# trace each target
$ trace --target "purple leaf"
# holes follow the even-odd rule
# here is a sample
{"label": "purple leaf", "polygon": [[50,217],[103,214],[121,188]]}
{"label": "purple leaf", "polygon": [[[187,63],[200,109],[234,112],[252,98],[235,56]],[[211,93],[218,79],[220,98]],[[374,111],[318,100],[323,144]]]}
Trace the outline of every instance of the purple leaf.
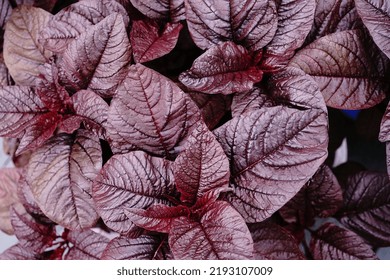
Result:
{"label": "purple leaf", "polygon": [[390,9],[390,5],[387,1],[379,0],[355,0],[357,11],[362,19],[364,24],[369,31],[374,41],[379,48],[390,58]]}
{"label": "purple leaf", "polygon": [[303,254],[299,248],[298,243],[294,237],[286,230],[280,226],[276,224],[269,222],[263,222],[258,224],[252,224],[249,228],[251,232],[254,244],[254,259],[259,260],[300,260],[305,259]]}
{"label": "purple leaf", "polygon": [[247,92],[234,95],[231,106],[231,112],[233,117],[237,117],[257,111],[264,107],[272,107],[276,105],[275,101],[270,96],[266,94],[266,90],[262,88],[255,88]]}
{"label": "purple leaf", "polygon": [[380,126],[380,132],[378,137],[379,141],[384,142],[389,142],[390,140],[390,102],[387,106],[386,110],[382,118]]}
{"label": "purple leaf", "polygon": [[259,222],[270,216],[295,195],[306,182],[311,178],[327,156],[328,135],[327,114],[321,110],[313,109],[301,110],[280,106],[262,108],[249,114],[237,116],[223,126],[214,131],[231,162],[231,182],[234,192],[229,198],[230,202],[244,217],[247,222]]}
{"label": "purple leaf", "polygon": [[316,6],[316,0],[281,0],[278,9],[278,22],[276,34],[270,43],[266,46],[266,50],[264,55],[265,59],[262,65],[269,65],[272,67],[281,66],[285,66],[293,55],[295,50],[301,47],[311,29],[314,17]]}
{"label": "purple leaf", "polygon": [[108,16],[114,13],[118,13],[122,15],[125,26],[130,22],[126,11],[123,6],[115,1],[109,0],[84,0],[73,4],[60,11],[49,20],[46,28],[44,28],[40,34],[39,41],[48,49],[57,53],[63,53],[68,44],[85,32]]}
{"label": "purple leaf", "polygon": [[123,152],[136,149],[144,150],[150,153],[167,157],[176,155],[175,147],[180,146],[182,142],[192,128],[201,118],[198,109],[189,97],[185,95],[175,83],[156,72],[139,64],[130,67],[129,71],[126,78],[118,88],[117,92],[111,102],[108,114],[108,118],[106,130],[111,140],[111,146],[118,151]]}
{"label": "purple leaf", "polygon": [[101,170],[93,185],[93,198],[98,211],[107,226],[116,231],[126,235],[134,226],[127,216],[125,210],[133,208],[146,208],[155,203],[170,204],[168,198],[173,194],[174,188],[174,178],[170,167],[170,163],[164,159],[152,157],[141,151],[136,151],[111,157]]}
{"label": "purple leaf", "polygon": [[52,246],[52,242],[56,239],[56,234],[54,229],[52,225],[45,225],[37,223],[30,215],[25,212],[21,213],[12,208],[11,215],[11,220],[14,232],[20,243],[23,247],[35,253],[40,254],[44,252],[48,248]]}
{"label": "purple leaf", "polygon": [[305,226],[309,226],[313,225],[315,217],[325,218],[334,215],[342,205],[343,201],[342,190],[335,176],[329,167],[323,164],[320,168],[308,182],[298,193],[281,208],[279,212],[285,221],[289,223],[296,223]]}
{"label": "purple leaf", "polygon": [[98,138],[89,132],[84,130],[79,130],[75,135],[60,134],[52,138],[33,153],[27,171],[27,181],[30,186],[37,203],[44,213],[48,217],[53,221],[67,228],[74,230],[78,230],[92,227],[96,222],[98,218],[92,198],[91,194],[92,190],[92,182],[95,178],[102,165],[101,148]]}
{"label": "purple leaf", "polygon": [[30,6],[25,6],[23,5],[15,9],[14,9],[6,25],[4,37],[4,60],[14,81],[19,85],[33,86],[35,78],[39,75],[42,66],[52,54],[52,53],[41,46],[38,41],[39,33],[46,25],[51,16],[51,14],[41,9]]}
{"label": "purple leaf", "polygon": [[200,49],[207,49],[222,42],[228,41],[232,41],[243,46],[252,51],[256,51],[261,49],[271,41],[275,34],[277,27],[278,21],[275,2],[272,0],[261,1],[251,0],[244,1],[234,0],[213,0],[209,1],[201,0],[186,0],[185,2],[188,27],[194,42]]}
{"label": "purple leaf", "polygon": [[201,259],[206,260],[217,259],[221,260],[242,259],[248,259],[252,258],[253,246],[253,242],[249,231],[241,215],[232,208],[229,203],[222,201],[215,201],[202,209],[202,213],[192,216],[183,216],[174,220],[169,236],[169,244],[175,259]]}
{"label": "purple leaf", "polygon": [[388,63],[387,58],[383,56],[364,32],[359,30],[350,30],[336,33],[320,38],[297,53],[289,64],[303,70],[312,77],[317,82],[319,87],[322,92],[327,105],[335,108],[348,109],[362,109],[371,107],[379,103],[384,99],[386,90],[390,87],[386,84],[385,74],[388,67]]}
{"label": "purple leaf", "polygon": [[313,258],[317,260],[353,260],[364,259],[368,260],[377,259],[377,257],[370,246],[363,241],[359,236],[352,232],[330,223],[328,223],[321,226],[312,236],[310,247]]}
{"label": "purple leaf", "polygon": [[221,120],[230,109],[231,104],[232,100],[231,96],[217,95],[213,95],[195,92],[190,92],[189,96],[190,96],[192,100],[196,103],[202,115],[204,121],[210,130],[214,129],[218,125]]}
{"label": "purple leaf", "polygon": [[23,86],[7,86],[0,88],[0,136],[21,137],[25,129],[29,127],[38,120],[40,116],[48,111],[37,95],[31,88]]}
{"label": "purple leaf", "polygon": [[325,1],[317,1],[316,10],[314,18],[314,23],[311,31],[307,39],[307,43],[313,42],[314,40],[332,33],[361,28],[362,27],[362,23],[356,10],[354,0],[329,0]]}
{"label": "purple leaf", "polygon": [[[5,24],[8,20],[9,16],[10,16],[12,11],[12,7],[9,1],[10,0],[0,0],[0,57],[2,56],[1,54],[3,50],[3,37]],[[1,78],[0,79],[0,86],[1,84]]]}
{"label": "purple leaf", "polygon": [[[0,85],[1,87],[11,85],[11,79],[7,68],[4,62],[3,55],[0,51]],[[1,33],[1,29],[0,31]],[[0,40],[1,41],[1,37]],[[1,42],[0,43],[1,45]]]}
{"label": "purple leaf", "polygon": [[82,90],[74,94],[71,98],[72,102],[74,111],[77,117],[81,117],[81,119],[84,124],[85,128],[91,131],[98,136],[103,139],[105,138],[105,131],[104,127],[107,121],[108,115],[108,111],[109,107],[107,103],[99,96],[91,90]]}
{"label": "purple leaf", "polygon": [[161,31],[159,25],[153,21],[138,20],[132,22],[132,28],[130,34],[130,39],[133,50],[134,59],[136,63],[142,63],[156,59],[165,55],[171,52],[175,46],[178,40],[180,32],[183,27],[183,25],[179,23],[174,24],[168,23],[165,26]]}
{"label": "purple leaf", "polygon": [[71,231],[67,239],[74,245],[70,249],[68,254],[65,257],[65,259],[70,260],[99,260],[101,257],[109,241],[107,238],[91,230],[80,232],[75,231]]}
{"label": "purple leaf", "polygon": [[53,135],[62,117],[55,112],[48,112],[48,113],[40,115],[36,120],[26,131],[21,139],[17,150],[16,151],[15,155],[18,156],[25,152],[29,150],[30,151],[40,147],[46,141]]}
{"label": "purple leaf", "polygon": [[36,260],[41,259],[41,257],[28,249],[24,248],[21,244],[17,244],[13,246],[4,251],[0,256],[0,260]]}
{"label": "purple leaf", "polygon": [[11,206],[13,205],[20,208],[20,205],[17,193],[18,181],[20,177],[20,170],[15,168],[2,168],[0,171],[0,230],[10,235],[14,232],[13,228],[11,224],[10,211]]}
{"label": "purple leaf", "polygon": [[387,174],[364,171],[349,177],[344,192],[344,205],[340,212],[341,222],[374,245],[381,246],[390,246],[390,237],[388,233],[390,230],[390,185],[389,178]]}
{"label": "purple leaf", "polygon": [[124,77],[124,68],[130,62],[131,56],[131,46],[126,31],[122,16],[116,13],[106,18],[99,23],[89,29],[79,37],[68,45],[61,58],[58,62],[60,80],[65,86],[69,90],[73,92],[83,89],[88,89],[92,90],[103,97],[108,97],[112,96],[117,85]]}
{"label": "purple leaf", "polygon": [[260,81],[263,75],[262,71],[253,65],[252,57],[244,47],[236,45],[232,42],[226,42],[212,47],[195,60],[191,68],[180,75],[179,80],[188,88],[194,91],[215,94],[231,94],[231,93],[247,91],[253,88],[253,84]]}
{"label": "purple leaf", "polygon": [[200,125],[195,128],[184,145],[184,151],[179,154],[174,163],[173,170],[177,190],[181,193],[180,200],[185,204],[194,205],[197,200],[203,196],[207,196],[211,199],[217,199],[221,192],[229,191],[229,179],[230,175],[229,166],[229,162],[221,146],[205,125]]}
{"label": "purple leaf", "polygon": [[136,8],[146,16],[153,19],[161,20],[165,20],[175,22],[177,22],[185,19],[184,0],[151,0],[147,1],[139,0],[130,0],[133,5]]}
{"label": "purple leaf", "polygon": [[153,231],[167,233],[171,230],[173,221],[179,217],[188,215],[190,212],[188,208],[180,205],[171,207],[166,205],[160,204],[152,205],[145,210],[137,208],[126,209],[125,213],[132,222],[138,226],[150,231]]}
{"label": "purple leaf", "polygon": [[164,260],[173,259],[168,246],[166,240],[154,235],[143,235],[137,238],[132,239],[124,237],[119,237],[112,240],[110,242],[104,251],[102,259],[111,260]]}

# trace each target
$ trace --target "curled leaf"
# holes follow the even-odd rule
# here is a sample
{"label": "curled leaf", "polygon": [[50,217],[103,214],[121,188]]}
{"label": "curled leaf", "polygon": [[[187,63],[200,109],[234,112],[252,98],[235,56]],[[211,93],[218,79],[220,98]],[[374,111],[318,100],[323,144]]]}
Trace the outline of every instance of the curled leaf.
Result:
{"label": "curled leaf", "polygon": [[252,57],[244,47],[236,45],[232,42],[226,42],[211,48],[195,60],[191,68],[180,75],[179,80],[188,88],[195,91],[213,94],[228,94],[246,91],[252,89],[254,83],[259,82],[262,78],[263,72],[253,65]]}
{"label": "curled leaf", "polygon": [[133,5],[141,12],[148,17],[153,19],[164,20],[176,22],[186,19],[185,18],[184,0],[151,0],[147,1],[139,0],[130,0]]}

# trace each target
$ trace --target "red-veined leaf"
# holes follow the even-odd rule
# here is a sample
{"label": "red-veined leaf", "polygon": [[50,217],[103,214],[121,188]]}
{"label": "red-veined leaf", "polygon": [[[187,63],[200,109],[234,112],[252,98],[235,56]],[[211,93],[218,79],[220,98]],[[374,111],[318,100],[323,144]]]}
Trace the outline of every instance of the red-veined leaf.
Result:
{"label": "red-veined leaf", "polygon": [[329,0],[325,1],[317,1],[316,9],[312,29],[305,43],[310,43],[319,38],[333,33],[349,30],[361,28],[362,24],[361,20],[356,10],[354,0]]}
{"label": "red-veined leaf", "polygon": [[199,109],[202,115],[204,121],[210,130],[214,129],[218,125],[221,120],[230,109],[232,100],[231,95],[226,96],[224,95],[213,95],[195,92],[190,92],[189,95],[194,102],[195,102]]}
{"label": "red-veined leaf", "polygon": [[3,252],[3,253],[0,254],[0,260],[37,260],[41,259],[41,256],[25,248],[20,244],[16,244]]}
{"label": "red-veined leaf", "polygon": [[278,20],[277,31],[271,42],[266,46],[266,50],[264,54],[265,60],[261,63],[264,65],[268,65],[275,68],[279,66],[285,66],[293,55],[295,50],[302,46],[306,37],[310,31],[312,26],[316,7],[316,0],[281,0],[277,10]]}
{"label": "red-veined leaf", "polygon": [[158,236],[154,235],[141,235],[139,238],[132,239],[125,237],[119,237],[114,239],[110,241],[103,253],[102,259],[111,260],[164,260],[173,259],[171,254],[166,240]]}
{"label": "red-veined leaf", "polygon": [[311,178],[327,156],[328,135],[327,114],[321,110],[315,109],[300,110],[281,106],[265,107],[249,114],[238,116],[233,119],[215,131],[216,136],[227,154],[231,164],[231,183],[234,189],[233,193],[229,198],[234,207],[243,215],[247,222],[260,222],[271,215],[295,195],[306,182]]}
{"label": "red-veined leaf", "polygon": [[109,107],[107,103],[99,96],[90,90],[81,90],[72,96],[71,98],[75,115],[82,118],[85,128],[91,131],[98,136],[103,139],[105,138],[105,131],[104,127],[107,121],[108,115],[108,111]]}
{"label": "red-veined leaf", "polygon": [[371,247],[367,244],[355,233],[330,223],[328,223],[321,226],[317,231],[312,234],[312,238],[310,244],[310,249],[314,259],[319,260],[347,260],[370,259],[378,259]]}
{"label": "red-veined leaf", "polygon": [[124,67],[131,61],[131,46],[127,35],[125,26],[123,22],[123,17],[117,13],[109,16],[82,34],[68,45],[58,63],[60,80],[67,89],[73,92],[83,89],[88,89],[92,90],[103,97],[108,97],[112,96],[117,85],[124,77]]}
{"label": "red-veined leaf", "polygon": [[244,47],[236,45],[232,42],[226,42],[211,48],[195,60],[191,68],[180,75],[179,80],[188,88],[195,91],[214,94],[228,94],[252,90],[253,84],[261,80],[263,75],[262,71],[253,65],[252,57]]}
{"label": "red-veined leaf", "polygon": [[11,220],[14,232],[19,241],[22,246],[30,251],[40,254],[44,252],[48,248],[52,246],[52,242],[56,239],[56,235],[54,227],[51,225],[46,225],[38,223],[23,209],[23,211],[12,209],[11,212]]}
{"label": "red-veined leaf", "polygon": [[48,49],[57,53],[62,53],[66,48],[68,44],[85,32],[108,16],[114,13],[118,13],[121,14],[126,27],[129,23],[129,19],[126,11],[123,6],[115,1],[109,0],[84,0],[73,4],[63,9],[51,18],[47,23],[47,27],[43,29],[38,40]]}
{"label": "red-veined leaf", "polygon": [[167,233],[171,230],[173,221],[179,217],[189,215],[190,211],[187,207],[179,205],[180,206],[169,206],[161,204],[152,205],[145,210],[137,208],[130,208],[125,211],[127,216],[134,224],[147,230],[152,231]]}
{"label": "red-veined leaf", "polygon": [[96,222],[98,218],[92,198],[92,182],[97,175],[102,165],[102,153],[98,137],[87,131],[83,130],[79,130],[74,135],[60,134],[52,138],[32,154],[27,171],[27,181],[30,186],[37,203],[46,216],[55,222],[67,228],[74,230],[78,230],[92,227]]}
{"label": "red-veined leaf", "polygon": [[43,65],[49,58],[53,54],[49,51],[44,49],[42,45],[38,41],[39,33],[46,25],[51,16],[51,14],[41,9],[30,6],[25,6],[23,5],[15,9],[14,9],[6,25],[4,37],[4,59],[6,64],[13,79],[17,84],[31,86],[35,85],[35,81],[34,81],[39,74]]}
{"label": "red-veined leaf", "polygon": [[344,205],[340,212],[341,222],[364,238],[372,244],[379,246],[390,246],[390,235],[387,233],[390,232],[390,182],[387,174],[364,171],[349,177],[344,190]]}
{"label": "red-veined leaf", "polygon": [[331,107],[345,109],[362,109],[371,107],[381,102],[385,97],[386,90],[390,87],[385,83],[387,79],[385,75],[388,68],[388,59],[378,50],[369,37],[362,30],[350,30],[331,34],[317,40],[304,48],[296,54],[289,65],[300,68],[308,74],[317,82],[319,87],[322,92],[327,105]]}
{"label": "red-veined leaf", "polygon": [[184,145],[184,150],[177,157],[173,165],[173,171],[177,190],[181,193],[180,200],[185,204],[194,205],[198,199],[205,195],[212,199],[217,199],[221,192],[229,191],[229,179],[230,175],[229,166],[229,162],[221,146],[205,125],[200,125],[194,129]]}
{"label": "red-veined leaf", "polygon": [[243,46],[252,51],[256,51],[261,49],[272,40],[277,28],[278,20],[275,2],[272,0],[259,1],[253,0],[239,1],[241,0],[213,0],[209,1],[201,0],[185,0],[186,11],[186,15],[188,27],[195,44],[202,49],[207,49],[222,42],[228,41],[232,41]]}
{"label": "red-veined leaf", "polygon": [[134,226],[125,213],[126,209],[135,208],[144,209],[155,203],[170,204],[168,198],[173,195],[174,187],[174,178],[170,167],[170,163],[164,159],[152,157],[141,151],[136,151],[111,157],[101,170],[99,175],[94,182],[92,195],[99,213],[106,225],[112,229],[123,234],[128,233]]}
{"label": "red-veined leaf", "polygon": [[133,55],[135,63],[142,63],[156,59],[165,55],[172,51],[178,40],[180,32],[183,27],[183,25],[179,23],[167,23],[161,32],[159,25],[155,21],[137,20],[132,22],[132,28],[130,34],[130,41],[133,48]]}
{"label": "red-veined leaf", "polygon": [[153,19],[164,20],[176,22],[186,19],[185,18],[184,0],[151,0],[147,1],[139,0],[130,0],[133,5],[141,12],[148,17]]}
{"label": "red-veined leaf", "polygon": [[331,216],[337,212],[342,205],[343,201],[342,191],[337,179],[328,166],[322,165],[320,168],[303,188],[278,211],[286,222],[290,223],[294,223],[309,227],[312,226],[316,217],[326,218]]}
{"label": "red-veined leaf", "polygon": [[130,67],[127,76],[119,87],[116,94],[112,100],[109,108],[107,125],[106,129],[111,141],[111,146],[118,151],[123,152],[136,149],[144,150],[150,153],[167,157],[174,156],[177,152],[174,148],[180,145],[194,125],[199,121],[201,117],[198,109],[191,99],[182,92],[180,88],[173,82],[156,72],[140,64],[137,64]]}
{"label": "red-veined leaf", "polygon": [[272,107],[276,105],[275,101],[267,94],[265,89],[261,87],[255,87],[255,88],[247,92],[234,95],[231,106],[232,117],[239,117],[240,115],[249,114],[260,109],[264,107]]}
{"label": "red-veined leaf", "polygon": [[364,24],[369,31],[374,41],[381,50],[390,58],[390,4],[388,1],[380,0],[355,0],[357,11],[362,19]]}
{"label": "red-veined leaf", "polygon": [[253,242],[249,231],[242,216],[228,203],[223,201],[216,201],[204,207],[199,215],[189,216],[183,216],[174,220],[169,235],[169,244],[175,259],[201,259],[205,260],[218,259],[216,260],[248,259],[252,258],[253,250]]}
{"label": "red-veined leaf", "polygon": [[67,240],[71,242],[73,246],[70,249],[68,253],[65,257],[65,259],[70,260],[99,260],[101,257],[109,241],[109,239],[91,230],[81,232],[75,231],[71,231],[67,237]]}
{"label": "red-veined leaf", "polygon": [[0,136],[21,137],[26,129],[32,125],[43,114],[48,112],[44,105],[35,92],[31,88],[24,86],[7,86],[0,88]]}
{"label": "red-veined leaf", "polygon": [[11,222],[10,213],[10,209],[12,205],[19,208],[20,205],[17,193],[18,187],[18,182],[20,178],[20,170],[15,168],[2,168],[0,171],[0,230],[6,233],[11,235],[14,231]]}
{"label": "red-veined leaf", "polygon": [[300,260],[305,259],[304,255],[300,250],[297,240],[286,230],[280,226],[276,224],[269,222],[264,222],[257,224],[251,224],[249,227],[252,235],[254,246],[254,259],[259,260]]}

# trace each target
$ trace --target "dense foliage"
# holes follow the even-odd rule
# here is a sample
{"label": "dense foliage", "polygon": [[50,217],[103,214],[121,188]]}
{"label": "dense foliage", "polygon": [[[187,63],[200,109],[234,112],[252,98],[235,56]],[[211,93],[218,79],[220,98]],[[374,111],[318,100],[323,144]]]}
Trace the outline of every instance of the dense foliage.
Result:
{"label": "dense foliage", "polygon": [[[0,259],[377,259],[376,248],[390,246],[390,182],[386,170],[384,141],[390,167],[390,109],[386,108],[390,93],[390,3],[382,0],[85,0],[78,1],[35,0],[0,0],[0,134],[4,139],[6,152],[12,157],[15,167],[0,169],[0,230],[15,235],[20,242],[0,255]],[[349,162],[334,169],[335,152],[346,137],[348,141]],[[363,150],[369,153],[371,144],[380,149],[379,155],[369,154],[373,165],[353,162]],[[357,121],[352,121],[342,110],[361,110]]]}

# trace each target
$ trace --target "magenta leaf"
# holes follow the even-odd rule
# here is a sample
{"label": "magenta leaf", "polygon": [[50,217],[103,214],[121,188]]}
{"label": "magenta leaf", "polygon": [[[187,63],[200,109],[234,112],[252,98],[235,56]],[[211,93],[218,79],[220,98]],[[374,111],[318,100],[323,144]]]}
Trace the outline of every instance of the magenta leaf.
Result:
{"label": "magenta leaf", "polygon": [[246,91],[252,89],[254,83],[259,82],[262,78],[263,72],[253,65],[252,57],[246,49],[231,42],[226,42],[212,47],[195,60],[191,68],[180,75],[179,80],[188,88],[194,91],[215,94],[228,94]]}
{"label": "magenta leaf", "polygon": [[133,48],[133,55],[135,63],[142,63],[156,59],[165,55],[172,51],[178,40],[180,32],[183,27],[183,25],[179,23],[167,23],[161,31],[157,22],[148,20],[138,20],[132,22],[132,28],[130,34],[130,41]]}
{"label": "magenta leaf", "polygon": [[311,29],[316,8],[316,0],[281,0],[278,9],[278,21],[276,33],[271,42],[266,46],[264,65],[270,65],[271,67],[282,66],[286,65],[291,57],[294,55],[294,51],[300,47],[301,47]]}
{"label": "magenta leaf", "polygon": [[362,24],[361,20],[359,16],[355,7],[355,0],[329,0],[327,1],[317,1],[317,4],[314,19],[314,23],[311,31],[307,39],[309,43],[321,37],[334,33],[349,30],[361,28]]}
{"label": "magenta leaf", "polygon": [[367,171],[363,171],[349,177],[344,192],[344,205],[340,212],[341,220],[342,224],[348,227],[357,233],[371,244],[379,246],[390,246],[390,237],[388,233],[390,230],[389,216],[390,218],[390,184],[388,174],[377,173]]}
{"label": "magenta leaf", "polygon": [[127,209],[135,208],[144,209],[153,204],[159,203],[164,204],[171,204],[168,198],[174,195],[174,180],[171,168],[169,162],[163,159],[152,157],[141,151],[136,151],[111,157],[101,170],[99,175],[94,182],[92,195],[99,214],[102,218],[107,226],[114,230],[123,234],[127,234],[134,226],[125,213]]}
{"label": "magenta leaf", "polygon": [[0,230],[10,235],[14,232],[13,228],[11,224],[10,209],[12,205],[13,205],[19,209],[22,208],[18,198],[17,192],[18,188],[18,181],[20,177],[20,170],[15,168],[2,168],[0,171]]}
{"label": "magenta leaf", "polygon": [[200,125],[193,130],[187,141],[184,145],[184,149],[176,159],[173,165],[173,171],[177,190],[181,193],[180,200],[185,204],[194,205],[197,200],[203,196],[207,196],[211,199],[216,199],[221,192],[229,191],[229,179],[230,175],[229,166],[229,162],[221,146],[205,125]]}
{"label": "magenta leaf", "polygon": [[315,109],[300,110],[281,106],[263,108],[249,114],[237,116],[214,132],[231,162],[231,184],[234,190],[229,200],[232,204],[243,216],[247,222],[259,222],[267,218],[294,196],[313,175],[326,158],[328,141],[327,126],[327,114],[321,110]]}
{"label": "magenta leaf", "polygon": [[38,120],[41,115],[48,112],[44,105],[35,92],[31,88],[23,86],[6,86],[1,88],[0,89],[0,136],[17,137],[21,137],[26,129]]}
{"label": "magenta leaf", "polygon": [[52,53],[39,44],[38,39],[39,33],[46,25],[51,16],[51,14],[39,8],[23,5],[14,9],[6,25],[4,37],[4,60],[14,81],[20,85],[33,86],[35,78],[39,75],[41,68],[45,62],[47,62]]}
{"label": "magenta leaf", "polygon": [[271,222],[264,222],[256,224],[251,224],[249,227],[252,235],[254,246],[254,259],[259,260],[300,260],[305,259],[305,257],[299,248],[298,243],[294,237],[286,230],[280,226]]}
{"label": "magenta leaf", "polygon": [[116,94],[112,100],[109,108],[107,125],[106,129],[111,141],[111,146],[118,151],[123,152],[136,149],[143,150],[153,154],[168,157],[172,156],[176,154],[175,147],[180,146],[190,130],[201,119],[200,114],[198,109],[191,99],[187,96],[181,90],[175,83],[156,72],[139,64],[130,67],[127,76],[119,87]]}
{"label": "magenta leaf", "polygon": [[25,248],[20,244],[17,244],[9,248],[2,253],[0,255],[0,260],[37,260],[42,259],[40,255],[35,253],[30,250]]}
{"label": "magenta leaf", "polygon": [[117,85],[124,77],[124,68],[130,62],[131,56],[131,47],[123,21],[123,17],[120,14],[116,13],[109,16],[94,26],[90,28],[67,46],[61,58],[58,62],[60,80],[67,89],[73,92],[83,89],[88,89],[92,90],[103,97],[108,97],[112,96]]}
{"label": "magenta leaf", "polygon": [[169,233],[172,227],[172,224],[176,218],[187,215],[191,212],[187,207],[179,205],[180,206],[169,206],[161,204],[152,205],[145,210],[137,208],[126,209],[125,213],[129,219],[138,226],[150,231],[154,231],[158,232]]}
{"label": "magenta leaf", "polygon": [[45,27],[40,34],[39,41],[48,49],[57,53],[62,53],[66,48],[68,44],[85,32],[108,16],[114,13],[118,13],[121,14],[126,27],[128,25],[129,19],[126,11],[123,6],[115,1],[109,0],[84,0],[73,4],[63,9],[51,18],[52,19],[48,21],[46,29]]}
{"label": "magenta leaf", "polygon": [[147,1],[139,0],[130,0],[133,5],[136,8],[145,15],[150,18],[160,20],[166,20],[174,22],[177,22],[185,19],[184,0],[151,0]]}
{"label": "magenta leaf", "polygon": [[252,51],[256,51],[261,49],[271,41],[275,34],[277,28],[278,20],[275,2],[272,0],[263,1],[249,0],[245,1],[233,0],[214,0],[210,1],[200,0],[186,0],[185,2],[188,27],[193,40],[198,47],[202,49],[207,49],[226,41],[232,41],[243,46]]}
{"label": "magenta leaf", "polygon": [[22,213],[13,209],[11,211],[11,220],[14,232],[20,243],[23,247],[35,253],[40,254],[44,252],[48,248],[52,246],[52,242],[56,239],[56,235],[54,227],[51,225],[46,225],[38,223],[28,214],[26,212]]}
{"label": "magenta leaf", "polygon": [[71,231],[67,237],[67,240],[71,242],[73,246],[70,248],[69,252],[65,257],[65,259],[72,260],[99,260],[101,257],[109,241],[107,238],[91,230],[90,230],[80,232],[76,231]]}
{"label": "magenta leaf", "polygon": [[221,120],[230,109],[232,100],[231,95],[226,96],[222,95],[213,95],[195,92],[190,92],[189,97],[195,102],[199,109],[201,113],[203,119],[206,124],[210,130],[214,129],[218,125]]}
{"label": "magenta leaf", "polygon": [[137,238],[132,239],[125,237],[118,237],[110,241],[103,253],[102,259],[111,260],[164,260],[173,259],[171,254],[167,243],[165,239],[155,235],[143,235]]}
{"label": "magenta leaf", "polygon": [[105,129],[104,127],[107,121],[108,115],[108,111],[109,107],[107,103],[99,96],[91,90],[81,90],[72,96],[71,99],[73,105],[74,113],[76,117],[80,117],[86,129],[91,131],[98,136],[103,139],[105,138]]}
{"label": "magenta leaf", "polygon": [[315,217],[325,218],[334,215],[342,205],[343,201],[342,190],[335,176],[327,165],[322,165],[318,171],[314,175],[298,193],[281,208],[279,212],[285,221],[289,223],[295,223],[310,227],[309,226],[313,225]]}
{"label": "magenta leaf", "polygon": [[390,39],[390,6],[387,1],[375,0],[355,0],[357,11],[362,19],[364,24],[369,31],[374,41],[379,48],[390,58],[390,45],[389,47]]}
{"label": "magenta leaf", "polygon": [[248,259],[252,258],[253,248],[253,242],[249,231],[241,215],[231,207],[229,203],[222,201],[216,201],[204,207],[199,215],[189,216],[183,216],[174,220],[169,235],[169,244],[175,259],[201,259],[205,260],[218,259]]}
{"label": "magenta leaf", "polygon": [[386,57],[382,55],[366,34],[360,30],[350,30],[331,34],[317,40],[304,48],[295,55],[290,64],[303,70],[313,78],[317,82],[319,87],[322,92],[327,105],[335,108],[348,109],[362,109],[371,107],[379,103],[384,99],[386,90],[388,89],[385,74],[388,68],[388,61]]}
{"label": "magenta leaf", "polygon": [[364,259],[368,260],[377,259],[375,254],[371,247],[367,244],[355,233],[330,223],[326,223],[319,228],[316,232],[313,233],[310,245],[310,249],[314,259],[319,260],[353,260]]}
{"label": "magenta leaf", "polygon": [[30,186],[37,203],[46,216],[55,222],[67,228],[74,230],[86,229],[92,227],[96,222],[98,218],[92,198],[92,182],[97,175],[102,165],[101,149],[99,139],[89,132],[84,130],[79,130],[74,135],[60,134],[52,138],[32,154],[27,171],[27,181]]}

